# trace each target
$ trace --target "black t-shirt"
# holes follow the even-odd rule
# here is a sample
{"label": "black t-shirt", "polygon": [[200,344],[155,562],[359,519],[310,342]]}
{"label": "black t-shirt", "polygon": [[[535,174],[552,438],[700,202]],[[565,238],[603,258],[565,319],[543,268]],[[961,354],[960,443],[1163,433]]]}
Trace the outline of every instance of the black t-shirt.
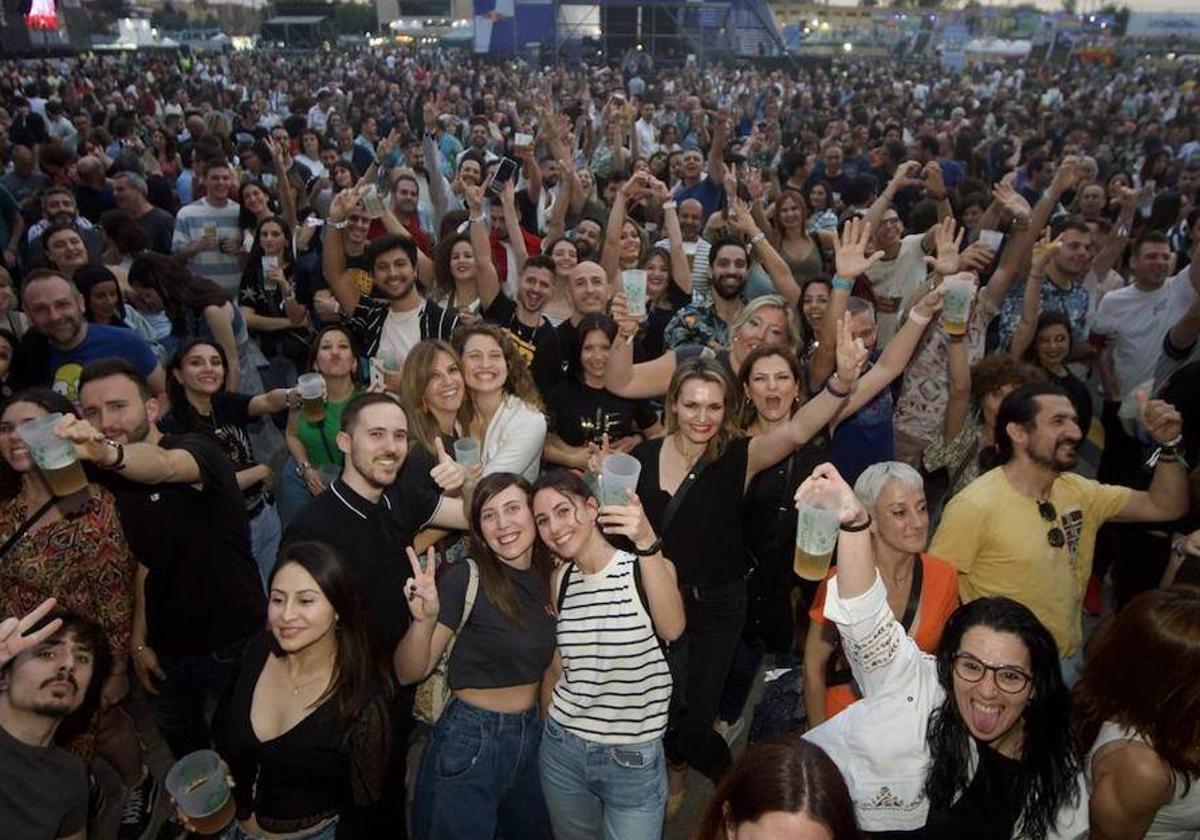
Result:
{"label": "black t-shirt", "polygon": [[[184,434],[190,432],[205,434],[216,442],[232,463],[236,473],[257,465],[247,428],[252,419],[248,410],[252,396],[240,393],[220,392],[212,396],[213,416],[202,416],[193,411],[181,411],[181,406],[175,406],[170,414],[159,420],[159,427],[165,434]],[[242,489],[247,511],[255,511],[266,498],[268,487],[261,481]]]}
{"label": "black t-shirt", "polygon": [[1050,382],[1062,388],[1067,394],[1077,414],[1079,428],[1085,437],[1087,436],[1093,414],[1091,393],[1083,382],[1068,370],[1065,376],[1059,377],[1048,371],[1045,371]]}
{"label": "black t-shirt", "polygon": [[[578,338],[578,327],[568,319],[559,324],[547,338],[539,344],[533,361],[532,372],[536,386],[541,394],[546,395],[559,383],[578,375],[578,360],[577,356]],[[646,361],[647,357],[641,335],[634,339],[634,364]]]}
{"label": "black t-shirt", "polygon": [[161,652],[177,655],[191,655],[209,652],[242,639],[262,627],[265,615],[265,600],[259,572],[251,554],[248,517],[231,462],[211,439],[198,434],[167,434],[157,444],[164,449],[181,449],[191,454],[200,468],[201,484],[143,484],[124,479],[118,471],[94,470],[93,478],[114,493],[126,538],[138,562],[150,571],[146,581],[147,644]]}
{"label": "black t-shirt", "polygon": [[974,840],[1007,840],[1012,837],[1014,827],[1021,814],[1022,806],[1020,791],[1020,766],[1018,761],[1004,756],[984,743],[976,741],[979,763],[974,776],[961,797],[946,811],[931,810],[925,828],[914,835],[929,840],[956,840],[968,836]]}
{"label": "black t-shirt", "polygon": [[540,316],[542,322],[536,327],[531,327],[521,322],[517,316],[517,307],[514,301],[501,291],[488,308],[480,313],[483,319],[508,331],[514,339],[518,350],[529,366],[533,364],[538,347],[544,342],[553,338],[555,328],[545,316]]}
{"label": "black t-shirt", "polygon": [[1185,365],[1176,370],[1166,381],[1160,391],[1159,397],[1174,406],[1182,415],[1183,453],[1188,465],[1194,466],[1200,463],[1200,360]]}
{"label": "black t-shirt", "polygon": [[439,503],[439,497],[420,485],[399,481],[387,490],[378,503],[373,503],[356,493],[342,479],[333,482],[328,490],[308,503],[283,534],[283,546],[300,541],[321,541],[339,552],[360,586],[365,597],[372,626],[386,650],[391,651],[407,630],[410,617],[403,586],[412,574],[405,550],[411,544],[415,535],[433,516]]}
{"label": "black t-shirt", "polygon": [[78,759],[62,748],[33,746],[18,740],[0,726],[0,832],[6,840],[49,840],[74,834],[84,829],[87,820],[88,780],[87,771]]}
{"label": "black t-shirt", "polygon": [[172,251],[172,243],[175,221],[175,216],[159,207],[152,207],[146,213],[136,219],[136,223],[150,241],[150,249],[156,252],[169,255]]}
{"label": "black t-shirt", "polygon": [[672,282],[666,291],[667,307],[656,306],[650,309],[641,335],[643,343],[646,360],[652,360],[662,355],[665,351],[665,329],[678,309],[691,302],[691,297]]}
{"label": "black t-shirt", "polygon": [[[539,681],[552,658],[556,647],[556,619],[551,609],[548,582],[536,567],[520,571],[501,563],[502,571],[508,579],[523,625],[517,626],[499,610],[487,596],[481,579],[468,623],[459,634],[449,662],[449,683],[452,689],[474,688],[483,689],[523,685]],[[464,561],[446,567],[437,580],[440,604],[439,623],[456,631],[461,620],[469,578],[469,567]]]}
{"label": "black t-shirt", "polygon": [[661,529],[664,515],[671,498],[661,487],[659,475],[659,455],[666,438],[659,438],[641,443],[631,454],[642,464],[637,491],[651,524],[664,541],[663,554],[675,563],[681,585],[705,587],[723,586],[743,577],[745,570],[743,535],[746,500],[744,489],[748,463],[749,438],[740,438],[730,442],[722,456],[707,465],[689,490],[665,532]]}
{"label": "black t-shirt", "polygon": [[555,387],[546,398],[550,417],[550,430],[556,434],[569,446],[583,446],[589,442],[600,444],[605,433],[614,441],[653,426],[658,417],[647,401],[631,400],[615,395],[603,388],[594,388],[574,380],[565,380]]}

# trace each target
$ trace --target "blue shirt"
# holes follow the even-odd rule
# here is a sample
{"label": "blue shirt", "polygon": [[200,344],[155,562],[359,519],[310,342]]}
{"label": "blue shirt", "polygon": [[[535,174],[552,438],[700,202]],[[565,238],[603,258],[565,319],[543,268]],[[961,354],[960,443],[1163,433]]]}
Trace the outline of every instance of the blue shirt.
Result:
{"label": "blue shirt", "polygon": [[724,186],[717,183],[710,177],[706,177],[692,187],[679,187],[673,195],[674,200],[679,203],[689,199],[697,199],[703,207],[703,220],[707,220],[709,216],[717,210],[724,195]]}
{"label": "blue shirt", "polygon": [[[831,439],[830,460],[851,487],[862,472],[873,463],[894,460],[893,399],[891,388],[887,387],[857,411],[838,424]],[[870,360],[872,364],[879,358],[880,352],[877,348],[871,355]]]}
{"label": "blue shirt", "polygon": [[78,403],[78,385],[81,372],[90,363],[100,359],[118,357],[129,361],[138,372],[148,377],[158,365],[158,358],[147,342],[131,330],[124,328],[88,323],[86,338],[79,346],[63,352],[50,345],[49,352],[49,363],[53,390],[74,403]]}

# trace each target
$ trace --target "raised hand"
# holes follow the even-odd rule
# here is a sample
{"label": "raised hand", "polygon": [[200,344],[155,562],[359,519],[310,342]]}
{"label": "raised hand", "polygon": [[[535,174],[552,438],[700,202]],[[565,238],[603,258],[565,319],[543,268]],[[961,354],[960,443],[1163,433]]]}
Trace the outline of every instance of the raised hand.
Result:
{"label": "raised hand", "polygon": [[960,253],[958,263],[958,269],[979,273],[991,265],[996,255],[996,249],[986,242],[977,240]]}
{"label": "raised hand", "polygon": [[[942,308],[947,289],[943,282],[927,293],[912,308],[911,312],[927,318],[932,319]],[[952,276],[961,277],[968,276],[964,273]],[[971,274],[971,280],[975,281],[975,276]]]}
{"label": "raised hand", "polygon": [[453,493],[461,489],[466,479],[465,468],[457,463],[453,459],[446,451],[441,436],[436,436],[435,441],[435,454],[438,460],[436,465],[430,470],[430,476],[444,493]]}
{"label": "raised hand", "polygon": [[849,386],[855,383],[869,354],[862,339],[854,337],[851,327],[852,317],[849,312],[845,312],[838,329],[836,351],[836,374],[840,382],[844,385]]}
{"label": "raised hand", "polygon": [[946,198],[946,188],[944,182],[943,172],[939,162],[935,160],[931,160],[921,169],[924,176],[924,184],[927,191],[934,200],[941,200]]}
{"label": "raised hand", "polygon": [[427,549],[424,568],[414,549],[410,546],[405,549],[412,571],[412,576],[405,586],[405,594],[413,620],[418,622],[436,620],[440,611],[440,607],[436,583],[436,556],[432,546]]}
{"label": "raised hand", "polygon": [[760,231],[752,216],[748,205],[744,200],[731,196],[729,205],[728,222],[732,230],[749,238],[757,235]]}
{"label": "raised hand", "polygon": [[884,250],[879,250],[867,256],[865,252],[871,236],[871,226],[864,218],[854,218],[845,225],[841,234],[835,241],[835,264],[837,276],[852,282],[855,278],[864,273],[884,256]]}
{"label": "raised hand", "polygon": [[1159,444],[1166,444],[1174,442],[1180,437],[1182,430],[1182,416],[1176,408],[1163,400],[1150,398],[1143,389],[1134,393],[1142,425],[1150,436]]}
{"label": "raised hand", "polygon": [[630,336],[637,333],[642,319],[629,315],[627,299],[622,291],[616,291],[610,303],[610,315],[617,324],[620,336]]}
{"label": "raised hand", "polygon": [[960,248],[965,232],[965,228],[959,228],[953,216],[946,216],[938,225],[935,232],[936,258],[925,257],[924,261],[934,272],[944,277],[955,273],[959,268],[959,256]]}
{"label": "raised hand", "polygon": [[56,436],[73,444],[78,458],[82,460],[105,464],[115,460],[116,454],[113,448],[104,443],[105,436],[87,421],[78,418],[71,414],[63,416],[53,429]]}
{"label": "raised hand", "polygon": [[0,622],[0,669],[23,652],[41,643],[55,634],[62,626],[62,619],[55,619],[36,631],[29,630],[53,610],[57,603],[54,598],[48,598],[22,618],[10,617]]}
{"label": "raised hand", "polygon": [[1031,274],[1036,277],[1044,276],[1048,262],[1054,252],[1058,250],[1061,245],[1061,237],[1051,240],[1051,229],[1047,225],[1039,239],[1033,247],[1031,265]]}
{"label": "raised hand", "polygon": [[804,480],[797,490],[794,499],[798,506],[806,504],[811,500],[819,498],[823,500],[837,500],[839,523],[850,524],[864,520],[867,515],[866,509],[850,487],[831,463],[824,463],[817,466],[809,477]]}
{"label": "raised hand", "polygon": [[913,186],[920,187],[925,187],[925,182],[918,177],[922,165],[917,161],[910,160],[902,163],[898,166],[892,179],[892,184],[894,184],[896,189]]}
{"label": "raised hand", "polygon": [[1011,184],[1002,181],[993,188],[993,197],[1014,217],[1027,219],[1033,210],[1026,199],[1018,193]]}
{"label": "raised hand", "polygon": [[477,185],[464,183],[462,191],[469,210],[472,215],[478,215],[482,210],[484,187]]}
{"label": "raised hand", "polygon": [[656,538],[653,528],[647,518],[642,505],[636,493],[628,490],[628,502],[624,505],[607,505],[601,508],[597,521],[602,531],[606,534],[622,535],[630,539],[637,548],[645,549],[655,542]]}

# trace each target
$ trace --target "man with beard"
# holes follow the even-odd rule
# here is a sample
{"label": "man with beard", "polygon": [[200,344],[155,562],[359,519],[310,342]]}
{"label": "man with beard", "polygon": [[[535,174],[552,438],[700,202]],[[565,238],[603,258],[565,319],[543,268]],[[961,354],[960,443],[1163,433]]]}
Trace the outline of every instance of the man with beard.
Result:
{"label": "man with beard", "polygon": [[155,424],[161,412],[144,379],[121,358],[98,361],[85,369],[79,382],[83,419],[65,416],[54,432],[73,443],[80,459],[99,468],[90,474],[116,496],[122,526],[137,563],[130,648],[135,675],[152,702],[158,728],[175,758],[211,746],[210,725],[205,715],[209,697],[221,697],[233,677],[247,639],[264,625],[265,599],[259,573],[251,553],[249,522],[232,464],[218,445],[202,435],[164,435]]}
{"label": "man with beard", "polygon": [[433,248],[429,236],[431,230],[429,218],[422,215],[420,207],[421,193],[421,185],[412,169],[402,169],[392,180],[392,208],[397,220],[413,239],[421,253],[433,259]]}
{"label": "man with beard", "polygon": [[599,248],[604,236],[603,227],[599,221],[590,217],[585,217],[579,221],[572,233],[571,238],[576,246],[579,261],[597,259],[599,255]]}
{"label": "man with beard", "polygon": [[1138,397],[1142,427],[1159,446],[1152,482],[1146,492],[1097,482],[1073,473],[1082,439],[1073,405],[1065,391],[1052,384],[1023,385],[1005,397],[998,410],[995,433],[996,449],[1002,464],[977,478],[950,500],[928,553],[947,560],[958,568],[960,596],[964,602],[983,597],[1007,596],[1029,607],[1054,635],[1068,683],[1077,675],[1081,645],[1081,604],[1091,570],[1097,529],[1106,522],[1170,522],[1187,512],[1188,474],[1180,460],[1182,420],[1179,413],[1166,402]]}
{"label": "man with beard", "polygon": [[[416,182],[418,190],[417,210],[428,230],[433,231],[434,206],[432,198],[429,173],[426,168],[425,150],[420,135],[410,135],[404,143],[402,162]],[[394,168],[394,179],[399,177]]]}
{"label": "man with beard", "polygon": [[[508,331],[527,365],[532,365],[537,349],[544,341],[553,340],[554,327],[542,311],[553,294],[555,283],[555,265],[551,257],[536,253],[526,260],[519,277],[515,298],[510,298],[504,292],[493,266],[481,267],[477,277],[480,299],[480,313],[484,320],[497,325]],[[480,221],[472,224],[472,240],[480,238],[477,228],[482,230],[484,224]]]}
{"label": "man with beard", "polygon": [[204,178],[205,196],[181,208],[176,217],[171,249],[192,271],[214,281],[231,300],[236,300],[240,286],[242,269],[239,263],[243,243],[239,221],[241,206],[229,198],[234,184],[234,173],[228,162],[222,159],[214,159],[206,162]]}
{"label": "man with beard", "polygon": [[546,394],[556,385],[568,377],[577,345],[577,328],[585,314],[605,314],[613,291],[604,270],[598,263],[585,259],[571,269],[568,280],[567,293],[572,305],[572,315],[556,327],[550,337],[538,345],[532,367],[535,383],[542,394]]}
{"label": "man with beard", "polygon": [[708,173],[704,173],[704,157],[698,148],[685,148],[681,160],[680,181],[672,197],[680,203],[692,197],[702,204],[704,218],[711,216],[718,208],[725,195],[726,166],[724,162],[725,144],[728,138],[730,118],[726,112],[720,112],[715,119],[708,155]]}
{"label": "man with beard", "polygon": [[[407,608],[406,585],[412,574],[405,560],[405,550],[423,527],[466,531],[471,491],[462,484],[466,472],[452,461],[438,440],[438,463],[429,474],[445,491],[463,490],[460,498],[434,495],[423,482],[396,482],[409,450],[406,411],[388,394],[370,393],[357,396],[345,406],[335,443],[344,456],[343,472],[324,493],[309,502],[283,535],[283,546],[302,541],[319,541],[337,550],[365,595],[369,623],[390,657],[408,628],[411,614]],[[413,688],[398,690],[394,709],[390,780],[392,811],[399,839],[405,837],[405,758],[412,719]]]}
{"label": "man with beard", "polygon": [[[355,283],[346,267],[343,223],[358,206],[359,198],[355,191],[345,190],[336,197],[330,209],[330,220],[334,228],[326,237],[323,258],[324,275],[359,342],[359,349],[369,358],[388,358],[402,362],[419,341],[432,338],[448,340],[458,323],[458,313],[452,309],[445,309],[422,296],[416,282],[418,248],[412,239],[396,234],[386,235],[371,242],[363,253],[370,268],[373,287],[385,300],[377,300],[369,296]],[[399,391],[399,373],[384,373],[385,383],[389,389]]]}
{"label": "man with beard", "polygon": [[42,218],[27,230],[25,236],[25,265],[42,265],[45,259],[43,235],[55,223],[71,225],[76,229],[87,246],[90,262],[100,263],[104,248],[103,235],[91,222],[80,216],[75,196],[68,187],[58,186],[46,190],[40,197]]}
{"label": "man with beard", "polygon": [[130,329],[87,322],[82,295],[71,283],[55,271],[40,268],[29,275],[22,293],[23,307],[31,322],[31,329],[23,336],[12,378],[15,384],[23,386],[52,386],[55,391],[76,403],[81,372],[92,361],[112,357],[124,358],[147,380],[154,395],[160,398],[165,397],[165,373],[156,355],[147,342]]}
{"label": "man with beard", "polygon": [[103,631],[96,625],[71,613],[51,613],[55,602],[50,599],[22,619],[8,618],[0,624],[0,824],[9,840],[82,840],[86,834],[88,795],[88,773],[78,758],[53,743],[62,721],[78,711],[87,699],[95,700],[94,687],[100,685],[108,671],[109,652]]}
{"label": "man with beard", "polygon": [[[711,244],[709,272],[711,287],[710,302],[694,303],[678,310],[664,331],[664,344],[669,349],[675,349],[684,345],[693,344],[719,349],[728,345],[728,325],[737,315],[745,304],[744,291],[750,267],[749,251],[739,239],[719,238]],[[761,241],[768,247],[764,235]]]}

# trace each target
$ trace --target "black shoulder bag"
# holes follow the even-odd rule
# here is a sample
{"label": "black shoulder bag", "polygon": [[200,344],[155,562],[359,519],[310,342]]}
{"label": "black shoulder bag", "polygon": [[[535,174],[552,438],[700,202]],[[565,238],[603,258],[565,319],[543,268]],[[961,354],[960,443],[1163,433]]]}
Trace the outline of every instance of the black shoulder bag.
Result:
{"label": "black shoulder bag", "polygon": [[57,498],[53,497],[46,502],[31,516],[21,524],[18,528],[4,543],[0,548],[0,558],[3,558],[30,529],[56,504]]}

